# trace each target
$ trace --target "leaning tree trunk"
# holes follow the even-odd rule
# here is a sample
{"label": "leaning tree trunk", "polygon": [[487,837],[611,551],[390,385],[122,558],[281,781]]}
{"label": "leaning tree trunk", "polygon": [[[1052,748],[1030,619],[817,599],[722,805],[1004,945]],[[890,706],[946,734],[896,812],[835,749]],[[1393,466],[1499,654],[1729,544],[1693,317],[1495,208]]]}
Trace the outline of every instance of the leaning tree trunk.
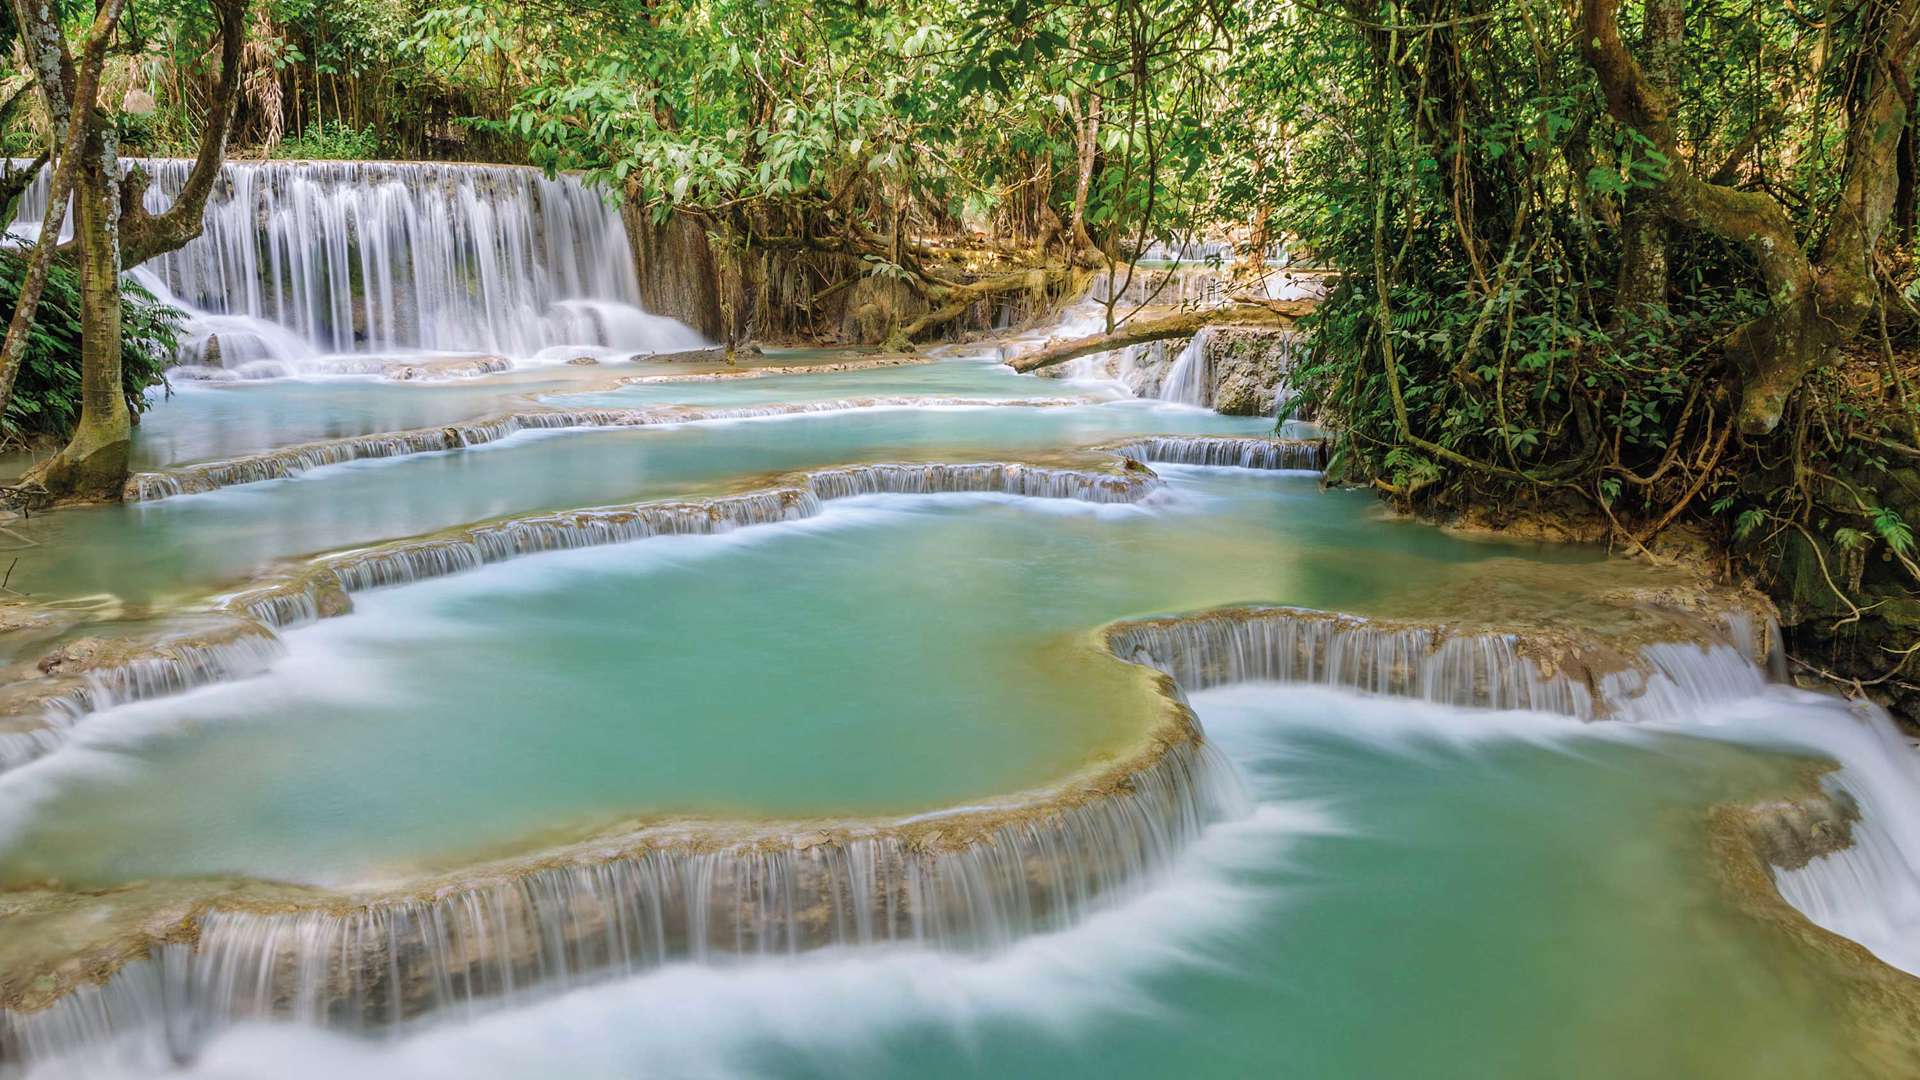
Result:
{"label": "leaning tree trunk", "polygon": [[122,302],[120,284],[119,212],[120,208],[116,131],[108,124],[97,124],[88,132],[76,171],[74,187],[76,231],[82,292],[82,414],[67,447],[42,466],[35,479],[52,494],[83,498],[118,498],[128,470],[131,445],[131,419],[122,378]]}
{"label": "leaning tree trunk", "polygon": [[188,243],[204,229],[204,207],[218,177],[237,104],[246,0],[213,0],[221,37],[220,68],[193,167],[172,205],[159,215],[144,208],[145,174],[136,169],[123,186],[117,153],[117,133],[112,120],[95,110],[85,127],[73,181],[76,234],[72,248],[80,270],[82,286],[82,416],[66,448],[27,477],[55,498],[119,499],[130,464],[132,417],[123,381],[123,310],[120,275],[123,270]]}

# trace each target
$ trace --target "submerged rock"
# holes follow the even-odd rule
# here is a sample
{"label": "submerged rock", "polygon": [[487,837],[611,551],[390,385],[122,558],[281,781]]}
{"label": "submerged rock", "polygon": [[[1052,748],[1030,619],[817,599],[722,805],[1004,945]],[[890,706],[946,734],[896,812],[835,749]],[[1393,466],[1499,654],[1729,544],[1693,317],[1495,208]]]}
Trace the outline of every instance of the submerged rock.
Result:
{"label": "submerged rock", "polygon": [[[661,353],[640,352],[628,357],[631,362],[693,363],[725,364],[728,360],[728,351],[723,345]],[[750,343],[736,348],[735,355],[760,355],[759,347]]]}
{"label": "submerged rock", "polygon": [[69,643],[42,657],[35,666],[43,674],[53,674],[70,667],[83,666],[95,656],[100,648],[101,642],[97,639],[88,638]]}

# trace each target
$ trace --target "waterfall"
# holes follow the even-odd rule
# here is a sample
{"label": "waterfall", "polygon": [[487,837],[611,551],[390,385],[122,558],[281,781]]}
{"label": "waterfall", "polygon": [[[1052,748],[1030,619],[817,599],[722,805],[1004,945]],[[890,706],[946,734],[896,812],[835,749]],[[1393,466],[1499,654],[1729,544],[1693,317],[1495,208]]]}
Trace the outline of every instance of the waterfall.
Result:
{"label": "waterfall", "polygon": [[645,503],[536,515],[469,527],[428,539],[396,542],[314,560],[287,581],[253,587],[224,599],[222,611],[238,618],[209,633],[122,644],[83,674],[32,684],[23,703],[0,712],[0,723],[13,721],[13,729],[0,731],[0,772],[47,754],[64,742],[73,726],[89,714],[120,704],[173,694],[263,671],[285,651],[274,631],[351,611],[351,593],[437,578],[528,555],[631,542],[658,536],[711,534],[816,516],[827,501],[870,495],[907,494],[993,494],[1111,504],[1137,502],[1159,486],[1159,478],[1141,467],[1106,471],[997,462],[957,464],[925,463],[856,465],[798,474],[785,486],[702,500]]}
{"label": "waterfall", "polygon": [[1109,298],[1118,297],[1116,316],[1124,316],[1133,307],[1179,308],[1214,307],[1226,302],[1231,278],[1230,269],[1196,261],[1188,261],[1177,267],[1136,266],[1130,274],[1122,268],[1110,279],[1106,272],[1098,273],[1090,283],[1086,295],[1076,306],[1083,310],[1100,309],[1104,321],[1103,305]]}
{"label": "waterfall", "polygon": [[1770,680],[1765,670],[1757,665],[1746,641],[1729,643],[1652,643],[1641,646],[1637,653],[1639,663],[1605,675],[1599,681],[1601,699],[1611,703],[1617,718],[1634,721],[1667,722],[1696,715],[1706,707],[1757,697],[1767,692]]}
{"label": "waterfall", "polygon": [[1122,456],[1144,463],[1159,463],[1275,470],[1320,471],[1325,453],[1325,439],[1254,438],[1226,436],[1157,436],[1116,445],[1110,448]]}
{"label": "waterfall", "polygon": [[1211,407],[1213,374],[1208,352],[1212,331],[1212,327],[1202,327],[1179,354],[1161,386],[1158,397],[1165,401],[1202,407]]}
{"label": "waterfall", "polygon": [[1773,745],[1834,760],[1841,766],[1821,777],[1819,798],[1749,807],[1749,830],[1769,834],[1756,839],[1756,848],[1767,859],[1780,896],[1818,926],[1863,945],[1885,963],[1920,976],[1920,755],[1879,706],[1780,689],[1768,697],[1726,710],[1728,716],[1710,718],[1704,734],[1741,731]]}
{"label": "waterfall", "polygon": [[962,952],[991,951],[1033,934],[1064,928],[1152,883],[1209,823],[1246,813],[1237,773],[1186,726],[1184,737],[1147,763],[1104,781],[1096,794],[1069,794],[1032,807],[916,818],[842,837],[813,832],[712,847],[684,836],[616,855],[502,870],[475,883],[368,903],[318,902],[307,909],[213,910],[196,916],[194,945],[162,945],[100,985],[77,988],[43,1011],[0,1016],[0,1057],[27,1065],[70,1054],[136,1055],[159,1065],[189,1057],[202,1042],[237,1020],[283,1018],[353,1032],[393,1032],[419,1017],[500,1006],[675,961],[786,955],[818,948],[903,942]]}
{"label": "waterfall", "polygon": [[[1911,809],[1911,799],[1897,799],[1900,808],[1841,774],[1825,781],[1830,791],[1867,804],[1868,809],[1850,828],[1845,846],[1818,855],[1799,867],[1773,867],[1774,881],[1782,897],[1815,924],[1864,945],[1878,957],[1910,973],[1920,974],[1920,868],[1915,865],[1916,848],[1909,824],[1887,815]],[[1910,746],[1896,745],[1891,751],[1911,757],[1914,752]]]}
{"label": "waterfall", "polygon": [[1235,682],[1258,681],[1311,683],[1466,707],[1539,710],[1590,719],[1598,712],[1587,683],[1564,669],[1549,673],[1527,655],[1519,638],[1510,634],[1446,634],[1434,628],[1372,621],[1352,616],[1292,608],[1246,608],[1114,625],[1106,635],[1113,654],[1167,672],[1187,693]]}
{"label": "waterfall", "polygon": [[1098,380],[1119,383],[1132,396],[1206,407],[1210,406],[1212,398],[1212,371],[1206,355],[1210,328],[1203,328],[1169,361],[1168,343],[1163,341],[1149,342],[1077,357],[1043,373],[1054,377]]}
{"label": "waterfall", "polygon": [[1150,342],[1082,356],[1042,372],[1046,376],[1070,379],[1093,380],[1117,383],[1134,397],[1154,397],[1158,395],[1167,370],[1166,342]]}
{"label": "waterfall", "polygon": [[1312,683],[1465,707],[1539,710],[1585,719],[1622,721],[1664,732],[1807,753],[1840,763],[1821,780],[1821,796],[1742,808],[1742,816],[1782,898],[1817,925],[1864,946],[1883,961],[1920,975],[1920,755],[1879,706],[1789,688],[1769,679],[1769,667],[1779,664],[1778,624],[1741,611],[1721,616],[1731,642],[1656,642],[1638,647],[1624,665],[1597,675],[1577,658],[1563,657],[1550,671],[1535,657],[1546,645],[1515,634],[1448,633],[1439,629],[1297,609],[1241,608],[1110,626],[1106,640],[1115,655],[1167,671],[1185,691],[1244,681]]}
{"label": "waterfall", "polygon": [[[1705,641],[1652,642],[1624,652],[1600,640],[1576,650],[1558,635],[1471,631],[1288,607],[1244,607],[1114,625],[1108,629],[1109,647],[1118,655],[1166,671],[1188,692],[1241,681],[1303,682],[1462,707],[1546,711],[1588,720],[1669,723],[1695,716],[1708,707],[1763,695],[1770,685],[1765,671],[1755,664],[1747,642]],[[1676,624],[1675,634],[1686,635],[1693,628]]]}
{"label": "waterfall", "polygon": [[[188,310],[188,339],[180,360],[248,374],[275,375],[315,369],[322,353],[474,352],[524,358],[583,348],[629,352],[680,349],[706,344],[692,329],[641,310],[633,257],[618,213],[576,177],[505,166],[342,161],[338,162],[228,162],[207,205],[202,236],[134,271],[162,299]],[[148,206],[158,212],[170,206],[193,164],[180,158],[128,162],[149,172]],[[20,202],[15,232],[30,232],[41,218],[47,196],[45,171]]]}
{"label": "waterfall", "polygon": [[38,724],[0,734],[0,772],[16,767],[56,750],[65,741],[72,727],[89,714],[121,704],[165,696],[262,672],[285,652],[275,633],[256,623],[238,623],[196,638],[174,638],[135,648],[53,685],[31,703],[39,709]]}
{"label": "waterfall", "polygon": [[[993,951],[1027,936],[1068,926],[1153,882],[1208,824],[1247,810],[1237,773],[1208,748],[1172,684],[1159,679],[1164,718],[1134,754],[1088,768],[1058,787],[991,804],[879,823],[826,822],[754,827],[683,822],[470,871],[446,882],[367,897],[296,893],[258,907],[213,905],[191,916],[191,945],[160,944],[101,984],[77,987],[43,1010],[0,1015],[0,1061],[33,1063],[70,1054],[135,1052],[161,1062],[190,1055],[201,1041],[240,1019],[288,1018],[348,1031],[390,1030],[435,1013],[502,1004],[676,961],[790,954],[824,947],[906,942],[943,950]],[[350,592],[454,573],[522,555],[675,534],[703,534],[811,516],[828,500],[889,493],[989,493],[1113,502],[1136,500],[1156,485],[1152,473],[1136,467],[1103,472],[984,461],[846,466],[800,474],[790,486],[700,501],[640,504],[509,520],[322,560],[293,582],[231,597],[227,609],[249,617],[237,639],[278,642],[258,624],[282,625],[340,613]],[[139,657],[105,677],[163,692],[175,680]]]}
{"label": "waterfall", "polygon": [[526,555],[631,542],[656,536],[710,534],[816,516],[826,501],[878,494],[998,494],[1110,504],[1136,502],[1158,487],[1158,478],[1146,471],[1109,472],[990,462],[969,464],[873,464],[820,470],[798,476],[796,485],[697,501],[645,503],[517,518],[463,529],[432,539],[395,543],[317,560],[291,581],[260,587],[229,598],[226,608],[275,628],[349,610],[348,593],[427,580]]}

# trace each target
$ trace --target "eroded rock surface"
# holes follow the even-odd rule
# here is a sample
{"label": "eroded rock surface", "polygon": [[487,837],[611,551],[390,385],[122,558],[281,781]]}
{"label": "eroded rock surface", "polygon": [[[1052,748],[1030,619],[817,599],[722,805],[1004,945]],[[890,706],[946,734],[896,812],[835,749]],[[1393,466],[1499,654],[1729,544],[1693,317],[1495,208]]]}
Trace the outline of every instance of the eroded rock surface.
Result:
{"label": "eroded rock surface", "polygon": [[1295,333],[1290,330],[1261,327],[1223,327],[1213,330],[1206,343],[1207,360],[1211,370],[1212,402],[1217,412],[1230,415],[1264,416],[1273,414],[1277,395],[1284,385],[1291,366]]}

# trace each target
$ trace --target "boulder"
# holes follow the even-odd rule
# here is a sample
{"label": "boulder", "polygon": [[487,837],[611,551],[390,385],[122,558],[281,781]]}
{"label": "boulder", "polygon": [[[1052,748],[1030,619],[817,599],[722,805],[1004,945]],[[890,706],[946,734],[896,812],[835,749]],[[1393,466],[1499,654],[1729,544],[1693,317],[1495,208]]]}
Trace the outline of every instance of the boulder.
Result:
{"label": "boulder", "polygon": [[1296,335],[1292,330],[1266,327],[1242,327],[1224,326],[1213,330],[1207,343],[1214,409],[1222,414],[1252,416],[1273,416],[1276,397],[1284,383],[1292,362],[1292,353]]}

